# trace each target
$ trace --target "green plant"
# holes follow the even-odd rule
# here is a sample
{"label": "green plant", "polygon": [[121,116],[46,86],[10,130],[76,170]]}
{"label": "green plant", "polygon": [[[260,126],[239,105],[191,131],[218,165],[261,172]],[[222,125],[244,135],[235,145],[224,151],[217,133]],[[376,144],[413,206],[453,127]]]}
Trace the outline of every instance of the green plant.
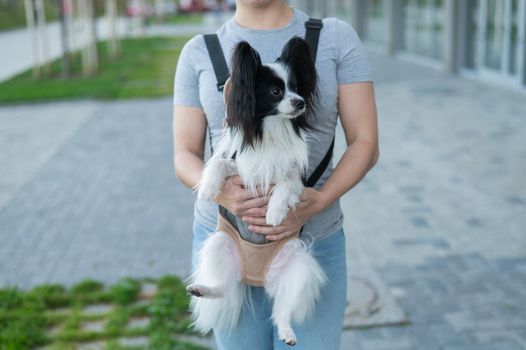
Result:
{"label": "green plant", "polygon": [[137,281],[129,278],[125,278],[120,280],[114,285],[110,288],[109,293],[113,302],[117,304],[124,305],[129,304],[136,299],[136,296],[140,289],[140,283]]}
{"label": "green plant", "polygon": [[71,301],[71,296],[67,292],[66,288],[62,286],[55,284],[49,285],[42,285],[34,288],[26,294],[26,300],[35,302],[40,303],[44,306],[48,308],[55,308],[64,307],[70,305]]}
{"label": "green plant", "polygon": [[9,310],[21,306],[23,303],[23,293],[16,288],[7,288],[9,289],[0,290],[0,310]]}

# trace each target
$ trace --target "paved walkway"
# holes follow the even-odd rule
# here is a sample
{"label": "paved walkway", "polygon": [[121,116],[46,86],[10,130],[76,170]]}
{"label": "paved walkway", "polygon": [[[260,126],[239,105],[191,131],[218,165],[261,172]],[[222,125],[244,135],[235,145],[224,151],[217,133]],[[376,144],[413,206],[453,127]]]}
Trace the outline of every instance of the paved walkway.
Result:
{"label": "paved walkway", "polygon": [[344,349],[361,350],[436,350],[491,350],[526,349],[526,188],[524,180],[526,169],[526,94],[496,88],[371,54],[378,79],[376,88],[380,122],[381,154],[379,163],[366,179],[343,200],[346,216],[350,249],[371,263],[407,312],[412,325],[407,327],[379,328],[345,333]]}
{"label": "paved walkway", "polygon": [[[526,189],[523,178],[526,168],[526,112],[525,95],[442,74],[370,53],[377,78],[376,88],[380,118],[381,160],[367,178],[342,201],[346,216],[347,245],[351,260],[366,261],[372,265],[404,308],[411,322],[409,326],[346,331],[341,349],[362,350],[489,350],[526,349]],[[0,285],[16,285],[26,288],[42,282],[73,283],[90,276],[110,283],[122,276],[157,276],[168,273],[187,275],[190,267],[191,193],[175,180],[172,169],[170,99],[111,102],[65,102],[0,108]],[[341,153],[343,140],[340,136],[336,150]]]}

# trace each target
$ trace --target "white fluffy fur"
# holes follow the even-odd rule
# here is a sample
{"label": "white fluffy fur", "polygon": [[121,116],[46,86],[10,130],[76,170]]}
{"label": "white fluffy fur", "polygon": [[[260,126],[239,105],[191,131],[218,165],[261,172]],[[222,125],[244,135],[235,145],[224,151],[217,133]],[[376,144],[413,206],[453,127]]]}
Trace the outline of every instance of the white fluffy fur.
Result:
{"label": "white fluffy fur", "polygon": [[[226,177],[239,173],[247,189],[255,193],[258,186],[268,193],[272,183],[276,185],[272,189],[266,216],[267,223],[275,226],[280,224],[290,209],[295,207],[300,201],[300,195],[303,189],[302,176],[307,167],[308,157],[305,135],[295,133],[290,119],[289,108],[285,104],[291,104],[290,100],[278,108],[283,114],[265,117],[263,124],[263,139],[253,147],[242,148],[242,135],[230,129],[226,129],[218,148],[206,165],[202,179],[198,187],[198,198],[208,200],[214,198],[218,193]],[[191,305],[195,321],[194,326],[204,334],[213,328],[230,329],[236,325],[243,304],[246,300],[246,286],[240,282],[242,270],[240,256],[232,239],[225,232],[215,232],[205,241],[199,253],[198,267],[191,277],[192,284],[186,289],[193,294]],[[272,320],[277,326],[279,338],[290,345],[296,344],[296,338],[290,322],[302,323],[313,312],[315,303],[326,280],[323,270],[310,253],[309,248],[299,239],[293,239],[286,243],[274,259],[266,275],[265,288],[268,295],[273,298]],[[287,70],[280,65],[276,64],[271,67],[286,80]],[[288,90],[290,97],[299,97]],[[235,161],[230,159],[236,153]]]}
{"label": "white fluffy fur", "polygon": [[222,329],[232,329],[237,323],[242,305],[245,300],[245,285],[241,283],[241,266],[239,254],[235,244],[225,232],[216,232],[205,241],[198,254],[198,267],[191,277],[192,284],[187,289],[197,289],[203,293],[204,298],[192,297],[190,306],[195,317],[194,322],[194,327],[205,334],[215,327]]}

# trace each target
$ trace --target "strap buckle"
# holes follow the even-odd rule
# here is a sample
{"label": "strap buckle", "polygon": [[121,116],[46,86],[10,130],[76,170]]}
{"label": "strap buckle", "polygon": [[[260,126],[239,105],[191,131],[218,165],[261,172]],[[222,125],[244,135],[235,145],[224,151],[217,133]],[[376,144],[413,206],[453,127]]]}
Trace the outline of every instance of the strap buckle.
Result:
{"label": "strap buckle", "polygon": [[224,89],[224,87],[225,83],[217,82],[216,86],[217,86],[218,91],[222,92]]}
{"label": "strap buckle", "polygon": [[316,19],[310,19],[306,22],[305,23],[305,27],[309,29],[321,29],[323,28],[323,24],[322,20]]}

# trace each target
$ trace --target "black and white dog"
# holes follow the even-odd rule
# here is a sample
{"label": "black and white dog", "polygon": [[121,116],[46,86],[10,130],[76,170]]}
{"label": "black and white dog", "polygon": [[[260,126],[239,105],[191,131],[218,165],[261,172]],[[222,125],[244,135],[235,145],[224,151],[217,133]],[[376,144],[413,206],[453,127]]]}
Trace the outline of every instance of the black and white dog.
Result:
{"label": "black and white dog", "polygon": [[[210,200],[218,194],[226,178],[238,173],[246,188],[255,194],[262,191],[270,196],[266,214],[266,222],[270,225],[279,225],[288,214],[300,201],[300,195],[304,188],[302,180],[307,168],[308,156],[306,133],[310,128],[309,122],[317,101],[317,75],[308,45],[302,38],[294,37],[284,47],[280,56],[274,63],[262,64],[259,54],[245,41],[236,46],[232,60],[232,73],[225,90],[226,116],[226,127],[218,148],[206,165],[198,190],[198,198]],[[191,277],[193,283],[186,288],[193,295],[191,305],[195,320],[194,326],[203,332],[207,332],[214,327],[228,329],[236,325],[242,305],[246,298],[246,285],[241,283],[243,274],[239,252],[231,237],[223,231],[214,232],[204,243],[199,253],[198,267]],[[287,241],[272,260],[265,275],[264,288],[273,301],[272,319],[277,327],[279,338],[291,346],[297,341],[291,326],[292,321],[302,323],[312,312],[326,278],[323,270],[310,253],[309,246],[296,237]]]}

